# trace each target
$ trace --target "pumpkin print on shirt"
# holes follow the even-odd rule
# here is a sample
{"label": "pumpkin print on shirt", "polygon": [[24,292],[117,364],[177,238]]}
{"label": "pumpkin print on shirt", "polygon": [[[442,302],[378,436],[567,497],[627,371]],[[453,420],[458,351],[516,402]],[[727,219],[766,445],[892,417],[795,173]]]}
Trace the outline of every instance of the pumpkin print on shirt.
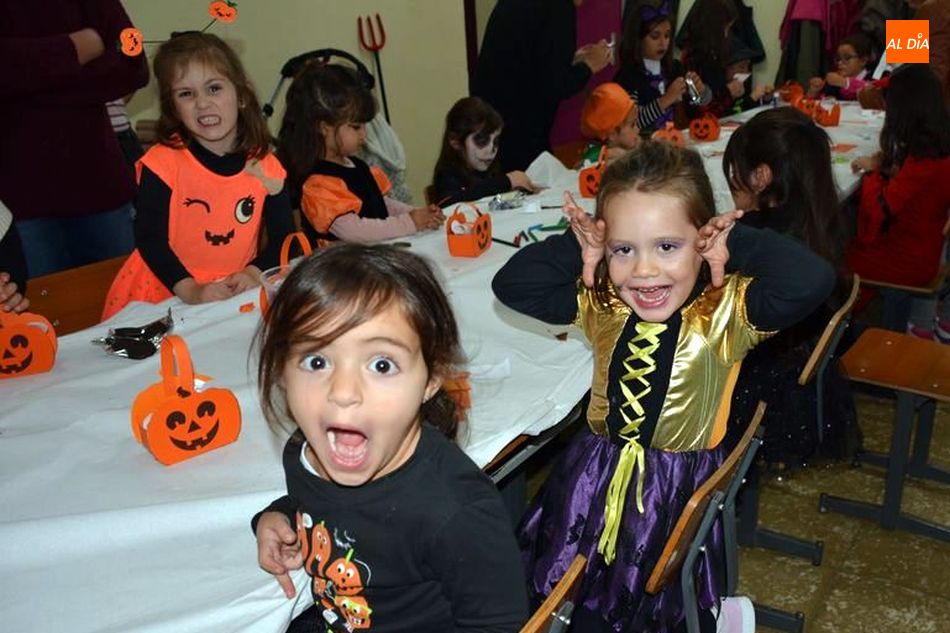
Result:
{"label": "pumpkin print on shirt", "polygon": [[372,623],[372,607],[361,593],[370,582],[371,571],[368,565],[357,557],[356,542],[348,536],[334,528],[332,535],[323,521],[317,522],[307,513],[298,512],[296,516],[296,529],[301,545],[305,570],[312,576],[311,591],[329,633],[348,632],[371,629]]}

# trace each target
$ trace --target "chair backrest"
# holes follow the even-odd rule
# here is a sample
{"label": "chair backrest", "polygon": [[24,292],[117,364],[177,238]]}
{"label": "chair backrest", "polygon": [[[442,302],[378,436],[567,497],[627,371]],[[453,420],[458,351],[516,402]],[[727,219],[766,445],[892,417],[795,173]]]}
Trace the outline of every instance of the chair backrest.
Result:
{"label": "chair backrest", "polygon": [[567,630],[574,605],[574,596],[580,584],[587,561],[583,555],[577,555],[561,579],[538,609],[521,629],[520,633],[554,633]]}
{"label": "chair backrest", "polygon": [[58,336],[81,330],[99,323],[108,290],[127,256],[121,256],[110,259],[28,280],[27,295],[30,301],[30,311],[43,315],[53,324]]}
{"label": "chair backrest", "polygon": [[745,432],[735,447],[722,464],[691,496],[680,515],[646,584],[645,588],[648,593],[655,594],[662,590],[669,582],[675,580],[686,557],[687,552],[699,529],[707,508],[717,493],[722,497],[732,481],[759,425],[766,409],[765,402],[760,402]]}
{"label": "chair backrest", "polygon": [[803,386],[807,384],[813,379],[819,368],[823,359],[830,359],[845,327],[847,326],[851,311],[859,293],[861,280],[858,275],[854,273],[852,288],[848,298],[844,303],[832,316],[821,335],[798,378],[798,384]]}

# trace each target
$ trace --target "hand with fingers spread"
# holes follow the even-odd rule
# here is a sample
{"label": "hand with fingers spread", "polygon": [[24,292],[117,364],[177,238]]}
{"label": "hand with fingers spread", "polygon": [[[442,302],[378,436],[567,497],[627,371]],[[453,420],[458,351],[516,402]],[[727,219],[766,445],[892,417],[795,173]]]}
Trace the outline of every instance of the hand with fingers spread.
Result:
{"label": "hand with fingers spread", "polygon": [[697,251],[709,265],[711,273],[711,282],[714,287],[719,287],[724,283],[725,267],[729,259],[729,253],[727,245],[727,238],[737,220],[744,215],[744,211],[738,209],[714,217],[705,225],[699,229],[695,247]]}
{"label": "hand with fingers spread", "polygon": [[572,230],[580,245],[583,264],[582,280],[587,287],[594,287],[594,274],[599,263],[603,259],[605,250],[606,228],[605,222],[601,219],[596,220],[579,206],[570,193],[565,192],[563,212],[570,222]]}
{"label": "hand with fingers spread", "polygon": [[303,564],[303,557],[301,551],[301,545],[296,532],[292,527],[286,515],[279,512],[263,512],[257,524],[256,534],[258,550],[258,561],[261,568],[274,576],[288,598],[293,598],[296,594],[296,589],[289,575],[290,571],[300,568]]}

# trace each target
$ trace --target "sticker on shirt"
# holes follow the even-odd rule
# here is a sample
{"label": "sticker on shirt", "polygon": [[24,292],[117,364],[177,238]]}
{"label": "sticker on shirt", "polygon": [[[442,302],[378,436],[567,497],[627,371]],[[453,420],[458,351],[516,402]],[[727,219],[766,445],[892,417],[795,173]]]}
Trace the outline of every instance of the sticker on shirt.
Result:
{"label": "sticker on shirt", "polygon": [[371,573],[370,567],[356,556],[356,540],[334,528],[332,535],[323,521],[315,522],[309,514],[298,512],[296,516],[297,532],[306,571],[312,578],[311,589],[314,600],[327,626],[327,631],[334,633],[350,633],[371,628],[372,607],[362,594],[365,587],[369,584]]}

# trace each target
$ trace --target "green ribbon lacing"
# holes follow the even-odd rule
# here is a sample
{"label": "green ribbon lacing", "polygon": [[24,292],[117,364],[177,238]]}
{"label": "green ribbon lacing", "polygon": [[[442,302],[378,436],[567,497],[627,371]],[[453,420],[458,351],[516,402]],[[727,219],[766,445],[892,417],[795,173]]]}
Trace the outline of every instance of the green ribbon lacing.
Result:
{"label": "green ribbon lacing", "polygon": [[[644,511],[642,497],[645,462],[645,450],[639,442],[639,428],[646,416],[640,400],[650,393],[651,387],[646,377],[654,371],[656,363],[651,355],[660,347],[659,335],[667,329],[667,325],[662,323],[639,322],[635,325],[637,334],[628,343],[630,354],[623,362],[625,373],[620,379],[619,386],[626,400],[619,410],[625,423],[617,434],[628,442],[621,450],[619,460],[608,487],[605,514],[605,526],[598,545],[598,552],[603,555],[606,563],[610,564],[615,557],[616,543],[628,487],[635,470],[639,469],[636,497],[637,508],[640,513]],[[636,381],[643,387],[638,393],[634,393],[631,385],[636,388]],[[638,368],[633,367],[638,360]],[[634,417],[627,413],[631,410]]]}

